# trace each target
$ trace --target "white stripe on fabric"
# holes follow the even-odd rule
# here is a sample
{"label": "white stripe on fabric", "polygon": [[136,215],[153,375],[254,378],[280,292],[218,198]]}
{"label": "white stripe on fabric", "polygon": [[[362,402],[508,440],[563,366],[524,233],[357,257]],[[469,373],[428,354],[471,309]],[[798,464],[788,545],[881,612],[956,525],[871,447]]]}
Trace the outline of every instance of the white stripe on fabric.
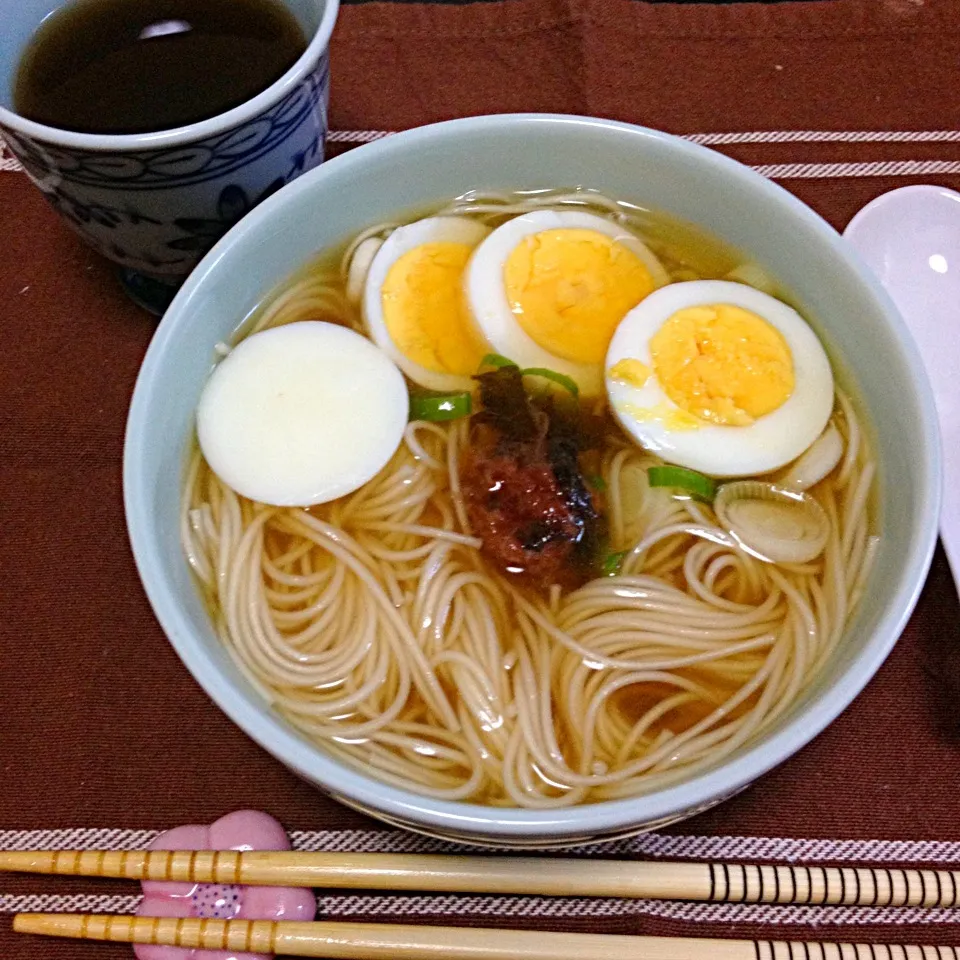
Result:
{"label": "white stripe on fabric", "polygon": [[41,912],[68,913],[134,913],[142,898],[138,895],[114,895],[78,894],[68,895],[46,894],[33,894],[17,895],[0,893],[0,913]]}
{"label": "white stripe on fabric", "polygon": [[158,830],[115,830],[92,827],[76,827],[63,830],[0,830],[0,850],[140,850],[158,835]]}
{"label": "white stripe on fabric", "polygon": [[827,907],[819,906],[707,903],[606,898],[516,896],[486,896],[357,894],[353,895],[325,895],[318,897],[318,915],[325,916],[377,915],[387,917],[410,916],[476,916],[557,918],[608,917],[639,915],[686,921],[816,926],[822,924],[847,925],[923,923],[930,924],[957,922],[957,911],[947,909]]}
{"label": "white stripe on fabric", "polygon": [[952,174],[960,174],[960,161],[942,161],[938,160],[920,161],[913,160],[879,162],[770,164],[752,166],[753,170],[771,179],[811,179],[922,176]]}
{"label": "white stripe on fabric", "polygon": [[[649,833],[626,839],[575,847],[562,851],[564,856],[615,855],[636,855],[689,860],[758,860],[784,863],[807,862],[954,864],[960,862],[960,842],[928,840],[845,840],[735,836],[672,835]],[[319,831],[291,831],[290,838],[295,849],[336,852],[479,853],[476,847],[399,831],[357,830],[323,830]],[[22,831],[0,830],[0,850],[69,849],[140,849],[157,836],[157,831],[133,829],[67,828]]]}
{"label": "white stripe on fabric", "polygon": [[[482,916],[504,918],[568,919],[631,916],[645,916],[679,921],[807,926],[934,924],[956,923],[956,910],[912,907],[861,907],[733,904],[576,897],[416,895],[361,894],[320,895],[317,900],[318,916],[325,919],[362,916],[380,919],[403,917],[459,917]],[[35,912],[134,913],[141,900],[139,895],[51,894],[0,894],[0,913]]]}
{"label": "white stripe on fabric", "polygon": [[[782,862],[807,861],[926,863],[954,863],[960,860],[960,842],[938,841],[909,841],[802,839],[785,838],[678,835],[648,833],[625,839],[568,848],[563,855],[626,854],[697,860],[750,859]],[[410,833],[354,830],[291,832],[291,840],[297,849],[360,852],[476,852],[476,848]]]}
{"label": "white stripe on fabric", "polygon": [[0,830],[0,850],[52,850],[75,849],[103,849],[107,850],[142,849],[158,835],[158,831],[130,829],[86,828],[67,828],[63,829],[40,829],[23,831]]}
{"label": "white stripe on fabric", "polygon": [[[638,915],[693,922],[748,923],[807,926],[920,923],[933,924],[956,922],[957,911],[944,909],[703,903],[637,900],[614,898],[553,898],[533,896],[492,896],[353,894],[324,894],[317,900],[321,917],[365,916],[388,917],[496,915],[506,917],[581,918]],[[680,836],[652,833],[614,842],[570,849],[567,854],[585,856],[596,852],[696,859],[861,862],[956,863],[960,858],[960,843],[945,841],[839,840],[717,836]],[[294,849],[361,852],[477,852],[474,848],[409,833],[363,830],[290,832]],[[0,831],[0,849],[131,849],[145,846],[157,835],[155,830],[76,828],[54,830]],[[0,894],[0,912],[38,911],[61,912],[133,912],[140,898],[129,895]]]}
{"label": "white stripe on fabric", "polygon": [[[960,131],[943,130],[939,131],[770,131],[701,133],[685,135],[684,139],[704,145],[716,146],[742,144],[799,143],[960,143]],[[904,160],[848,163],[807,163],[754,165],[752,169],[772,179],[808,179],[924,176],[960,173],[960,161],[930,160]],[[371,130],[331,130],[327,137],[331,143],[352,144],[368,143],[391,135],[391,131]],[[0,172],[22,170],[20,164],[5,149],[0,138]]]}
{"label": "white stripe on fabric", "polygon": [[328,138],[329,142],[338,143],[365,143],[374,141],[391,135],[393,131],[336,130],[335,130],[328,133]]}
{"label": "white stripe on fabric", "polygon": [[796,130],[792,131],[762,131],[699,133],[686,135],[682,138],[704,145],[756,144],[773,143],[960,143],[960,130],[914,131],[824,131]]}

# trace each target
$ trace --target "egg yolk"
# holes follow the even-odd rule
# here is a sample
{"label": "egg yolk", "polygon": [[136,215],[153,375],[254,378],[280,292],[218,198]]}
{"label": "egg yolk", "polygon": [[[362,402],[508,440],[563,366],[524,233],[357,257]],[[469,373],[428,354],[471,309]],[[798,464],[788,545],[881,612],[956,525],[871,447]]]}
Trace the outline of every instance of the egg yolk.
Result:
{"label": "egg yolk", "polygon": [[524,238],[511,252],[504,266],[503,280],[511,309],[522,329],[540,346],[555,356],[579,363],[601,363],[616,327],[626,314],[654,289],[653,278],[643,261],[616,239],[589,229],[561,229],[543,231]]}
{"label": "egg yolk", "polygon": [[660,423],[668,430],[672,432],[679,432],[699,429],[702,425],[702,421],[686,412],[679,410],[665,403],[660,403],[652,407],[645,408],[631,403],[623,403],[616,408],[641,423],[656,422]]}
{"label": "egg yolk", "polygon": [[623,384],[637,388],[642,388],[646,383],[651,373],[650,368],[639,360],[632,358],[624,358],[614,364],[608,371],[610,378]]}
{"label": "egg yolk", "polygon": [[778,330],[757,314],[734,305],[718,304],[685,308],[673,314],[650,340],[654,372],[666,394],[681,409],[703,420],[722,425],[745,426],[780,407],[791,395],[795,383],[793,361],[788,345]]}
{"label": "egg yolk", "polygon": [[476,372],[486,351],[483,343],[476,333],[463,291],[463,272],[473,249],[468,245],[452,242],[432,242],[418,246],[397,259],[391,267],[381,289],[381,299],[387,331],[397,348],[413,362],[432,371],[470,376]]}

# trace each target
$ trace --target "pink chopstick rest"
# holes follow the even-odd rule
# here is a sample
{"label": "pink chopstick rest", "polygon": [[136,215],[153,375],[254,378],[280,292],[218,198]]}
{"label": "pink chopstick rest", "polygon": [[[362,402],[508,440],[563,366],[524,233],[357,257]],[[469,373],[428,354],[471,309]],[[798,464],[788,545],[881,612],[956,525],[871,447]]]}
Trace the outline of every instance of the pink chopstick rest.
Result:
{"label": "pink chopstick rest", "polygon": [[[143,880],[142,885],[144,897],[137,911],[142,916],[225,919],[310,921],[315,918],[316,900],[312,890],[301,888],[242,886],[223,884],[195,884]],[[283,826],[271,816],[257,811],[237,811],[219,819],[209,826],[197,825],[180,826],[160,835],[149,845],[149,849],[172,850],[288,850],[292,847]],[[267,960],[267,955],[198,949],[191,950],[168,946],[136,944],[133,949],[138,960]]]}

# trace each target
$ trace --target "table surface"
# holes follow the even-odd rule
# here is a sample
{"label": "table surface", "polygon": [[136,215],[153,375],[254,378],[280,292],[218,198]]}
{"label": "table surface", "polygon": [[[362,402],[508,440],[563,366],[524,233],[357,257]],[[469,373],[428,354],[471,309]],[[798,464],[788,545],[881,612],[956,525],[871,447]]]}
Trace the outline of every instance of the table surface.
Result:
{"label": "table surface", "polygon": [[[0,153],[0,780],[0,847],[142,846],[155,832],[183,822],[209,822],[232,809],[258,807],[279,817],[301,847],[350,850],[436,850],[443,845],[380,826],[316,793],[245,738],[203,694],[176,658],[155,622],[135,573],[124,529],[120,473],[125,412],[140,361],[156,323],[123,297],[109,268],[64,227],[8,156]],[[641,0],[493,0],[470,3],[347,3],[333,39],[332,153],[388,132],[455,116],[506,111],[558,111],[618,118],[690,136],[761,170],[803,199],[839,229],[871,197],[907,183],[930,182],[960,188],[960,6],[953,0],[790,0],[776,3],[652,3]],[[940,550],[915,615],[889,661],[855,704],[805,750],[725,805],[668,830],[608,847],[598,854],[842,863],[941,864],[960,861],[960,605]],[[960,942],[955,910],[720,905],[322,892],[319,913],[325,917],[690,935],[938,943]],[[0,914],[24,909],[131,910],[137,900],[135,883],[1,877]],[[19,939],[0,916],[0,956],[6,960],[129,956],[129,948]]]}

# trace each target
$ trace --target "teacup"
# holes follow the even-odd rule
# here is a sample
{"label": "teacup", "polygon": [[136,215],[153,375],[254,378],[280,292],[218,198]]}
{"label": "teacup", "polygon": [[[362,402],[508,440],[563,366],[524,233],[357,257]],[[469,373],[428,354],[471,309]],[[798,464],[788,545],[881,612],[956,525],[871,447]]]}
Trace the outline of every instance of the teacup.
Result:
{"label": "teacup", "polygon": [[23,0],[6,8],[0,39],[0,134],[48,201],[89,244],[120,267],[121,279],[134,300],[160,313],[182,281],[217,239],[261,200],[323,160],[329,98],[329,42],[338,10],[338,0],[283,0],[310,39],[306,50],[278,80],[242,105],[206,120],[159,132],[119,135],[100,135],[58,129],[26,119],[13,111],[13,88],[20,57],[38,27],[51,11],[51,0]]}

